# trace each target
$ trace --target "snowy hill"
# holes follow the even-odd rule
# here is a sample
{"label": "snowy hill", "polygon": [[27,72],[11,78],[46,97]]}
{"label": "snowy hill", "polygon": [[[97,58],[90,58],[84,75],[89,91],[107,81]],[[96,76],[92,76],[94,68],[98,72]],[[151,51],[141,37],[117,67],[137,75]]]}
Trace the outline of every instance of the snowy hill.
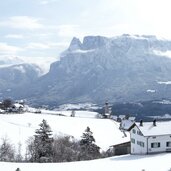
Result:
{"label": "snowy hill", "polygon": [[[5,137],[9,138],[11,143],[15,143],[16,148],[18,143],[22,144],[23,153],[25,153],[25,149],[26,141],[29,137],[34,135],[36,130],[39,126],[43,119],[47,120],[48,124],[50,125],[54,135],[69,135],[73,136],[77,139],[80,139],[87,126],[91,128],[96,141],[96,144],[101,147],[102,150],[107,150],[110,145],[118,144],[122,142],[126,142],[130,140],[129,133],[126,138],[123,133],[119,129],[119,123],[111,120],[96,119],[95,116],[98,113],[81,111],[76,112],[76,117],[70,117],[71,112],[69,111],[63,112],[65,111],[54,113],[56,112],[43,111],[44,114],[38,114],[30,113],[20,114],[4,115],[0,115],[0,138]],[[56,114],[61,114],[66,116],[59,116]]]}
{"label": "snowy hill", "polygon": [[[52,129],[54,134],[59,135],[73,135],[74,137],[79,139],[86,127],[89,126],[93,132],[97,144],[103,148],[101,149],[107,149],[111,145],[116,144],[130,140],[129,134],[127,137],[124,137],[122,132],[120,132],[118,123],[114,121],[106,119],[97,119],[96,117],[97,113],[93,112],[86,112],[80,111],[76,112],[76,117],[70,117],[71,111],[49,111],[43,110],[41,114],[28,113],[22,114],[0,115],[0,137],[8,137],[11,143],[15,143],[16,147],[19,141],[22,145],[23,150],[22,151],[24,155],[25,142],[28,138],[28,137],[33,135],[36,128],[38,128],[38,124],[43,120],[41,119],[46,119]],[[88,161],[73,162],[65,163],[20,163],[0,162],[0,170],[5,171],[14,171],[19,168],[23,171],[54,171],[58,170],[63,171],[72,170],[93,171],[97,170],[102,171],[106,170],[111,171],[129,171],[127,170],[136,171],[168,171],[171,167],[170,161],[171,161],[171,153],[161,153],[163,154],[145,155],[127,155],[119,156],[103,159]],[[66,115],[64,116],[58,116],[58,114]]]}

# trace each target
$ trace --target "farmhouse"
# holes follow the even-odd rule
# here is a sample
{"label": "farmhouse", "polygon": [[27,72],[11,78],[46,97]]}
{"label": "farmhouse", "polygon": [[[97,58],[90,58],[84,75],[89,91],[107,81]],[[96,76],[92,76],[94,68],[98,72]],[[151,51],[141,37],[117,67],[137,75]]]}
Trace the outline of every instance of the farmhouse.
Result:
{"label": "farmhouse", "polygon": [[140,123],[135,123],[130,130],[131,146],[131,154],[148,154],[155,153],[166,152],[171,151],[171,122],[156,122],[156,120],[152,121],[154,122],[149,122],[143,123],[141,120]]}

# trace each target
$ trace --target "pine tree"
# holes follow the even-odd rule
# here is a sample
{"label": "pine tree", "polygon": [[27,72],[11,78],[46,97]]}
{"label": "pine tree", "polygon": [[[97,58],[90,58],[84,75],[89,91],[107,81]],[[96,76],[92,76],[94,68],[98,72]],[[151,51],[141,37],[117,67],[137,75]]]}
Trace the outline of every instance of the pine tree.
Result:
{"label": "pine tree", "polygon": [[88,160],[98,158],[100,157],[100,147],[99,147],[95,144],[95,140],[93,136],[93,134],[90,129],[88,126],[82,136],[82,138],[80,142],[81,149],[82,153],[80,158],[82,159],[80,160]]}
{"label": "pine tree", "polygon": [[43,119],[42,123],[39,124],[40,128],[35,131],[36,135],[35,136],[34,142],[35,152],[35,159],[33,160],[40,162],[48,162],[52,161],[53,152],[52,151],[53,143],[52,132],[50,127],[47,123],[47,121]]}

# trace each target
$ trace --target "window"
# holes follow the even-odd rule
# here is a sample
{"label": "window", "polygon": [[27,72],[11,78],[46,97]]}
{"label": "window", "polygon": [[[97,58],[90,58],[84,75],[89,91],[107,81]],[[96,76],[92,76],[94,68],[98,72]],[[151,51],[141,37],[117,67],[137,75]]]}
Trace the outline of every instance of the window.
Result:
{"label": "window", "polygon": [[140,146],[144,147],[144,142],[142,142],[141,141]]}
{"label": "window", "polygon": [[137,131],[138,136],[139,135],[142,135],[141,131]]}
{"label": "window", "polygon": [[160,143],[158,142],[154,142],[156,143],[151,143],[151,148],[159,148],[160,147]]}
{"label": "window", "polygon": [[134,128],[132,131],[135,135],[136,131]]}
{"label": "window", "polygon": [[166,147],[171,147],[171,142],[166,142]]}
{"label": "window", "polygon": [[135,139],[131,138],[131,141],[134,145],[135,143]]}
{"label": "window", "polygon": [[142,147],[144,147],[144,142],[140,141],[137,141],[137,145],[138,145]]}

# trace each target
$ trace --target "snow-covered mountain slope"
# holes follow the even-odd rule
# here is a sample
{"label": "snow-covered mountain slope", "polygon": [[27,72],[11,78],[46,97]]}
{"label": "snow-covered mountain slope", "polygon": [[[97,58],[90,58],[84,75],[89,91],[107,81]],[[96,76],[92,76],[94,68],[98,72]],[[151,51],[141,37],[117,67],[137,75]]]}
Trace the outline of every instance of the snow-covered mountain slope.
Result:
{"label": "snow-covered mountain slope", "polygon": [[[72,111],[62,111],[54,112],[46,111],[42,111],[43,114],[39,114],[29,113],[22,114],[4,115],[0,115],[0,138],[7,136],[10,140],[10,142],[15,144],[16,148],[18,143],[22,143],[23,153],[25,152],[26,141],[29,137],[34,135],[36,129],[40,127],[38,126],[44,118],[48,123],[50,125],[54,135],[69,135],[73,136],[77,139],[80,139],[87,126],[89,126],[96,140],[96,144],[100,146],[102,150],[107,150],[110,145],[114,145],[123,142],[127,142],[131,139],[128,133],[126,138],[123,133],[119,129],[119,123],[111,120],[96,119],[94,115],[98,113],[81,111],[76,111],[76,117],[70,117]],[[57,114],[61,114],[66,116],[57,116]]]}
{"label": "snow-covered mountain slope", "polygon": [[64,171],[68,171],[72,170],[77,171],[106,171],[154,171],[168,171],[171,167],[171,162],[170,164],[171,158],[171,154],[169,153],[165,153],[161,154],[158,154],[146,156],[147,155],[140,155],[142,156],[134,155],[129,155],[113,157],[105,159],[102,159],[90,161],[75,162],[65,163],[48,163],[44,164],[36,163],[8,163],[0,162],[0,167],[2,171],[14,171],[18,168],[19,168],[23,171],[58,171],[56,170]]}
{"label": "snow-covered mountain slope", "polygon": [[30,86],[30,83],[34,81],[39,77],[41,70],[39,67],[33,64],[19,64],[15,65],[3,67],[0,67],[0,100],[9,97],[14,98],[12,97],[21,98],[22,94],[23,93],[25,92],[28,86]]}
{"label": "snow-covered mountain slope", "polygon": [[[134,102],[144,100],[150,100],[170,97],[170,91],[165,93],[165,86],[162,84],[158,84],[158,82],[165,82],[171,80],[171,59],[166,56],[160,54],[156,54],[156,50],[164,52],[171,50],[171,41],[157,39],[155,36],[137,36],[124,35],[112,38],[108,38],[99,36],[88,36],[84,38],[82,44],[79,39],[73,38],[68,49],[62,53],[60,61],[55,62],[51,65],[49,73],[40,78],[35,84],[33,84],[30,90],[33,97],[37,92],[37,96],[29,99],[36,102],[52,104],[88,102],[99,103],[104,103],[105,99],[107,99],[112,102],[127,102],[129,101]],[[150,92],[146,90],[153,90],[154,94]]]}
{"label": "snow-covered mountain slope", "polygon": [[[27,87],[27,91],[21,91],[22,95],[18,93],[21,89],[16,87],[11,95],[13,98],[24,98],[34,103],[42,105],[43,104],[47,104],[53,106],[69,103],[82,103],[89,102],[98,104],[102,104],[107,99],[111,102],[132,102],[147,101],[159,99],[169,99],[171,95],[171,88],[170,84],[162,84],[171,82],[171,60],[170,56],[171,46],[171,41],[158,39],[154,36],[122,35],[120,36],[110,38],[99,36],[85,36],[82,43],[78,38],[73,38],[69,47],[61,55],[60,61],[57,61],[51,64],[49,72],[33,81],[28,82]],[[4,93],[5,90],[0,87],[0,92]]]}

